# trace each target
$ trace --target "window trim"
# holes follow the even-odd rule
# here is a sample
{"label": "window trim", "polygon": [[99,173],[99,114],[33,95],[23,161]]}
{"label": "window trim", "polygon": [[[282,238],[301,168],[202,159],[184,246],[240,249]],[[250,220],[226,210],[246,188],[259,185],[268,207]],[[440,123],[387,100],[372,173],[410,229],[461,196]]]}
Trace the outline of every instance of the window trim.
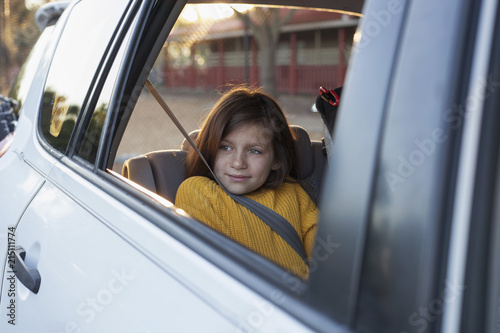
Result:
{"label": "window trim", "polygon": [[[124,61],[113,101],[112,105],[110,105],[111,115],[105,128],[105,135],[103,135],[98,156],[97,169],[104,170],[112,168],[119,145],[135,105],[142,89],[149,74],[144,68],[153,68],[153,65],[163,45],[160,41],[165,40],[170,32],[185,4],[187,0],[177,1],[165,1],[157,2],[155,8],[150,8],[142,13],[138,22],[141,26],[140,30],[136,28],[135,35],[131,37],[135,44],[130,46],[131,51]],[[162,18],[167,17],[167,21],[157,22],[157,14]],[[151,36],[159,36],[152,40]],[[143,51],[148,49],[150,52]],[[121,99],[119,103],[117,101]]]}
{"label": "window trim", "polygon": [[[109,56],[108,52],[115,39],[116,32],[122,25],[123,19],[129,11],[130,5],[133,1],[141,2],[137,0],[129,0],[129,3],[125,9],[123,15],[118,22],[118,27],[114,32],[103,54],[103,57],[96,68],[94,75],[88,90],[84,98],[79,112],[66,147],[64,153],[51,145],[43,134],[42,127],[42,110],[43,102],[47,86],[47,81],[50,75],[52,65],[52,61],[48,66],[44,78],[43,89],[40,98],[39,111],[37,117],[37,128],[36,132],[37,138],[41,145],[51,154],[58,159],[68,155],[74,149],[74,137],[79,136],[82,129],[80,125],[82,116],[88,112],[88,102],[91,97],[95,87],[96,79],[101,71],[104,63],[104,59],[108,59]],[[71,3],[66,9],[57,21],[56,28],[52,33],[56,37],[50,57],[51,61],[56,53],[66,25],[73,12],[74,8],[82,1],[78,0]],[[98,96],[93,98],[97,101]],[[86,128],[83,130],[85,135]]]}
{"label": "window trim", "polygon": [[[478,75],[478,85],[485,85],[484,74],[489,74],[483,102],[478,104],[476,109],[467,110],[475,119],[470,121],[477,127],[475,133],[471,130],[468,137],[463,137],[476,145],[477,155],[468,155],[467,163],[476,163],[471,182],[470,213],[468,217],[469,231],[466,235],[467,240],[466,253],[462,258],[465,269],[463,280],[466,287],[462,295],[460,314],[457,321],[462,331],[498,332],[500,285],[499,281],[500,273],[500,229],[499,216],[500,210],[498,204],[500,197],[500,134],[498,133],[500,97],[498,90],[498,83],[500,79],[500,62],[499,58],[500,50],[500,23],[498,19],[500,12],[500,7],[497,3],[485,1],[484,5],[484,14],[488,16],[488,20],[481,21],[485,26],[487,33],[479,31],[476,52],[478,56],[478,73],[482,67],[483,73]],[[488,6],[496,6],[495,10]]]}

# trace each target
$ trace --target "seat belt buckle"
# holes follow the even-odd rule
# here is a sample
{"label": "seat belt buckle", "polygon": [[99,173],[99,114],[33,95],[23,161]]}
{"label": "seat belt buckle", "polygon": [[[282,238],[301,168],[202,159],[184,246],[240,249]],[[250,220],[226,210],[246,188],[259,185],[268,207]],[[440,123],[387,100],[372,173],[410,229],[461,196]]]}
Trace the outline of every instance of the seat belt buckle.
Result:
{"label": "seat belt buckle", "polygon": [[321,86],[319,89],[321,98],[327,102],[331,105],[335,107],[338,106],[340,98],[339,97],[337,93],[333,90],[329,90]]}

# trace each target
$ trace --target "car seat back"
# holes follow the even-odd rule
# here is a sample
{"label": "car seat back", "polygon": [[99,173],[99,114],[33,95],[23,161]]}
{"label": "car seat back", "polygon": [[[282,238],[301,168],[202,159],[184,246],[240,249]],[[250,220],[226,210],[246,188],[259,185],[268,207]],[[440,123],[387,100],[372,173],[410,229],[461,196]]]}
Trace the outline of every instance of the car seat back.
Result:
{"label": "car seat back", "polygon": [[177,189],[185,178],[185,168],[184,163],[187,155],[187,151],[179,150],[165,150],[163,151],[155,151],[128,159],[123,165],[122,174],[125,177],[172,202],[174,202]]}

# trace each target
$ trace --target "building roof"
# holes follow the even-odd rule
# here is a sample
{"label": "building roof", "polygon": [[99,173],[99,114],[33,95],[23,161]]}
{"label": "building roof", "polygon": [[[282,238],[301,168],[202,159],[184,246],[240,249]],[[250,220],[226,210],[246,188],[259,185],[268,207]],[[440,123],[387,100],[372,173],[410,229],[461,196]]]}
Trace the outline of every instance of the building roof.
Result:
{"label": "building roof", "polygon": [[[235,16],[229,18],[218,20],[204,20],[202,23],[198,22],[181,26],[177,26],[171,33],[169,37],[170,41],[175,40],[184,41],[215,40],[220,39],[242,37],[245,33],[245,28],[243,22]],[[333,28],[350,27],[355,27],[358,23],[358,18],[335,12],[308,10],[302,9],[296,11],[292,18],[282,29],[283,32],[293,32]],[[285,17],[290,10],[291,9],[280,9],[280,16]],[[247,32],[251,35],[251,31]]]}

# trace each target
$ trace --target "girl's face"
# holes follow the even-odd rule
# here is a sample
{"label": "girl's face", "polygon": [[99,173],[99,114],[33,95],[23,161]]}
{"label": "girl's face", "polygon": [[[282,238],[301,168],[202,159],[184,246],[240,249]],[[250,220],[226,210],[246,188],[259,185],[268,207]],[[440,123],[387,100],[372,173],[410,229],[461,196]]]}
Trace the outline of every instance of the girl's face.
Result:
{"label": "girl's face", "polygon": [[217,151],[214,164],[214,173],[227,190],[233,194],[242,195],[252,192],[259,188],[264,184],[272,170],[278,169],[279,165],[274,159],[274,155],[272,143],[272,138],[268,131],[260,124],[243,124],[239,126],[222,139]]}

